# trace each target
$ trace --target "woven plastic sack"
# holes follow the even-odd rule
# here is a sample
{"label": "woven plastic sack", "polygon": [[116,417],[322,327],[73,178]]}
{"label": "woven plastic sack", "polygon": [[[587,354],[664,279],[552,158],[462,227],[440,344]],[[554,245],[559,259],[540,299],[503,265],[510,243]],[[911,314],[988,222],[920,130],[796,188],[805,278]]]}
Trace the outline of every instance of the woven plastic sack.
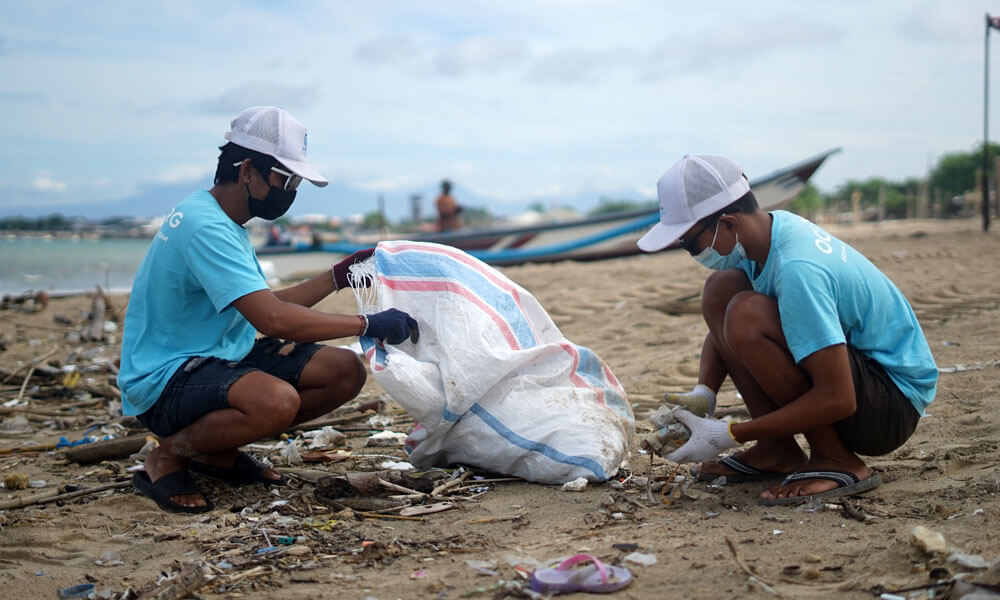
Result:
{"label": "woven plastic sack", "polygon": [[419,423],[406,442],[412,465],[422,468],[460,463],[541,483],[560,484],[582,477],[595,483],[612,477],[627,458],[635,421],[624,391],[607,365],[594,353],[565,339],[534,296],[488,265],[451,246],[395,240],[379,243],[372,259],[351,267],[352,278],[371,278],[372,286],[355,288],[360,310],[368,314],[394,307],[410,314],[419,322],[420,338],[417,344],[386,345],[362,336],[361,344],[375,380]]}

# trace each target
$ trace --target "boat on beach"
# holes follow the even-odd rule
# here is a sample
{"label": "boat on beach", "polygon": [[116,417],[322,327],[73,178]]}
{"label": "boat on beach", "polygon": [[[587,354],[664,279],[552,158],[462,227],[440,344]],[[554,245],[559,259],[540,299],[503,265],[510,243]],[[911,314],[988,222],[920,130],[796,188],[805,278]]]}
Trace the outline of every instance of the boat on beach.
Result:
{"label": "boat on beach", "polygon": [[[636,242],[659,218],[658,208],[654,207],[544,224],[463,230],[446,233],[398,234],[391,238],[449,245],[463,250],[488,264],[500,266],[532,262],[549,262],[565,260],[589,261],[639,254]],[[782,208],[792,201],[827,158],[839,149],[832,149],[750,181],[751,187],[760,206],[767,211]],[[378,240],[344,240],[319,244],[302,243],[279,246],[264,246],[257,248],[257,254],[271,256],[279,254],[318,252],[347,254],[373,246]]]}

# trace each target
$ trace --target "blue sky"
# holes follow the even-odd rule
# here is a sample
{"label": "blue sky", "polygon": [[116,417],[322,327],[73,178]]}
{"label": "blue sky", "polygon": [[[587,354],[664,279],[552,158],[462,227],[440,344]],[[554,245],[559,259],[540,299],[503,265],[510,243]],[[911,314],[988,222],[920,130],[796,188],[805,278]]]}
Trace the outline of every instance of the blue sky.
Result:
{"label": "blue sky", "polygon": [[[983,140],[983,21],[985,12],[1000,14],[1000,4],[967,0],[932,1],[694,2],[549,0],[490,2],[306,2],[54,2],[6,2],[0,34],[0,216],[54,209],[71,214],[99,214],[103,205],[159,194],[174,195],[208,185],[229,120],[248,105],[275,104],[285,107],[309,127],[310,161],[337,185],[302,192],[296,206],[343,216],[372,210],[378,193],[401,212],[411,192],[432,196],[441,177],[453,179],[458,195],[487,202],[496,214],[509,213],[535,201],[593,205],[600,195],[649,199],[662,172],[686,152],[726,153],[742,163],[751,179],[836,146],[842,148],[813,178],[822,190],[831,191],[849,179],[918,177],[944,153],[970,150]],[[1000,38],[993,33],[994,69],[1000,75]],[[993,98],[1000,99],[1000,76],[995,78]]]}

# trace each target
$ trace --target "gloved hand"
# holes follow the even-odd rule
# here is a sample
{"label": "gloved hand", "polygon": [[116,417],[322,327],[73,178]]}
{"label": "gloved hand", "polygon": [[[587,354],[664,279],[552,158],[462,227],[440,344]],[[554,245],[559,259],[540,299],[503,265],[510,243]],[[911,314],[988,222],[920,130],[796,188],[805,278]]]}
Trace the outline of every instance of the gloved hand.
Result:
{"label": "gloved hand", "polygon": [[664,397],[666,402],[679,405],[685,408],[697,416],[713,416],[716,405],[716,395],[711,389],[702,384],[697,384],[691,392],[679,393],[666,393]]}
{"label": "gloved hand", "polygon": [[668,460],[679,463],[701,462],[715,459],[721,452],[741,445],[733,437],[730,431],[730,425],[724,421],[709,417],[698,417],[682,407],[677,407],[672,411],[675,418],[689,429],[691,433],[690,440],[684,445],[665,456]]}
{"label": "gloved hand", "polygon": [[364,316],[366,325],[361,335],[378,339],[390,344],[400,344],[408,338],[415,344],[419,339],[419,329],[416,320],[406,313],[397,309],[392,308],[382,312]]}
{"label": "gloved hand", "polygon": [[350,281],[348,277],[349,267],[358,262],[363,261],[371,257],[375,250],[374,247],[355,252],[343,260],[333,265],[331,269],[335,288],[337,290],[343,289],[351,286]]}

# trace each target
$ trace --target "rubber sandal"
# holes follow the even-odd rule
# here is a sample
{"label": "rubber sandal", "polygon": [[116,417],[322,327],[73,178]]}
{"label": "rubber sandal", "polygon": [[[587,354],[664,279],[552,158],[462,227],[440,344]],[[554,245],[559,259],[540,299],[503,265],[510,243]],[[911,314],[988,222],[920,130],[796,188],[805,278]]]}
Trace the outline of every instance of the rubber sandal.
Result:
{"label": "rubber sandal", "polygon": [[189,461],[190,470],[209,477],[235,485],[241,485],[257,483],[262,483],[266,485],[283,485],[288,482],[284,474],[277,480],[264,477],[261,472],[272,468],[266,464],[241,451],[231,467],[220,467],[197,461]]}
{"label": "rubber sandal", "polygon": [[[210,511],[213,507],[212,503],[204,493],[195,483],[187,470],[183,469],[164,475],[155,482],[151,481],[148,474],[144,471],[135,472],[132,479],[133,486],[145,496],[155,501],[161,509],[172,512],[185,513],[202,513]],[[206,499],[206,506],[186,506],[171,500],[172,496],[197,494]]]}
{"label": "rubber sandal", "polygon": [[[608,593],[621,589],[630,584],[633,578],[632,573],[624,567],[607,566],[594,556],[587,554],[578,554],[565,560],[556,567],[536,570],[531,576],[531,589],[536,592],[558,594],[581,592],[594,593]],[[570,570],[573,566],[585,562],[593,563],[583,567]]]}
{"label": "rubber sandal", "polygon": [[780,479],[786,477],[788,473],[780,473],[772,471],[766,471],[758,469],[740,460],[742,452],[721,458],[716,462],[727,467],[736,473],[729,474],[720,474],[699,472],[696,478],[697,481],[708,482],[713,481],[721,477],[725,477],[728,482],[736,483]]}
{"label": "rubber sandal", "polygon": [[873,473],[864,479],[860,479],[852,472],[837,470],[823,470],[821,471],[802,471],[789,475],[783,479],[780,485],[783,487],[797,481],[816,479],[822,479],[836,482],[839,487],[823,492],[814,494],[781,498],[760,498],[758,502],[762,505],[792,505],[805,503],[820,499],[834,499],[853,495],[874,489],[882,483],[881,476],[877,473]]}

